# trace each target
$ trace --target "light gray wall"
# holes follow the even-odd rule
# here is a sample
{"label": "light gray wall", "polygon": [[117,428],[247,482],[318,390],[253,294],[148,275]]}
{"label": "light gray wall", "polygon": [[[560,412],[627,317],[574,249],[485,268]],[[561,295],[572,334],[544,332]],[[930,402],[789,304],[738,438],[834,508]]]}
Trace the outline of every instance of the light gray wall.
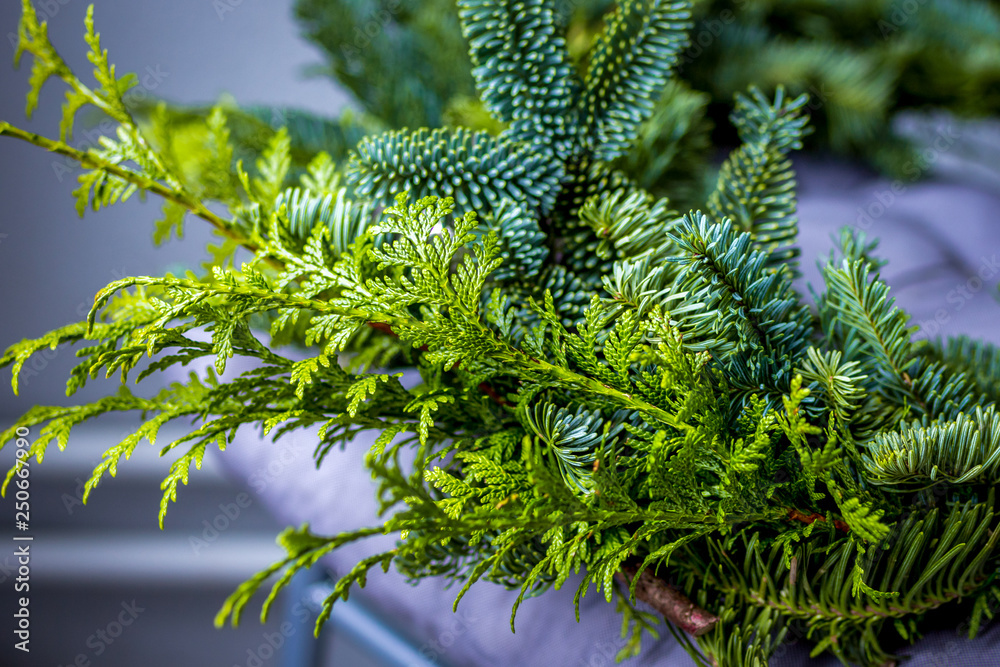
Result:
{"label": "light gray wall", "polygon": [[[169,270],[198,265],[209,237],[206,224],[189,219],[186,238],[155,249],[150,238],[160,203],[154,196],[145,202],[133,201],[78,219],[71,195],[78,171],[67,173],[62,159],[19,141],[0,137],[0,348],[79,319],[102,286],[124,275],[157,275]],[[306,79],[302,70],[321,61],[320,51],[302,39],[292,16],[292,0],[173,0],[166,2],[115,0],[92,0],[102,41],[121,72],[138,71],[153,95],[177,103],[207,103],[227,93],[240,103],[292,106],[334,116],[347,100],[328,79]],[[59,109],[66,86],[54,80],[45,87],[39,108],[31,122],[24,119],[24,99],[32,57],[25,55],[20,70],[13,69],[11,39],[16,33],[21,3],[5,0],[0,3],[0,119],[48,136],[58,136]],[[10,369],[0,370],[0,419],[11,420],[35,404],[78,403],[114,391],[117,380],[97,383],[70,399],[64,395],[64,383],[75,360],[72,348],[61,348],[35,361],[37,375],[29,374],[17,398],[10,389]],[[48,0],[35,3],[41,16],[49,16],[51,39],[76,72],[90,76],[82,34],[86,0]],[[80,114],[73,146],[93,142],[95,119]]]}

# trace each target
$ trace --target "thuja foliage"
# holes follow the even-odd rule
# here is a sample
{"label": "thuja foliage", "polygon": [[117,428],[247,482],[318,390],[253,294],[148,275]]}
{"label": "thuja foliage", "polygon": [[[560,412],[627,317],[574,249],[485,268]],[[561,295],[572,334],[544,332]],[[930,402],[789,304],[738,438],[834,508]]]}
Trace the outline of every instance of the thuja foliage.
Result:
{"label": "thuja foliage", "polygon": [[[162,129],[172,122],[163,107],[144,131],[123,100],[134,79],[111,66],[88,13],[85,31],[96,82],[86,85],[60,58],[28,0],[24,0],[18,55],[33,55],[29,113],[43,84],[54,76],[69,85],[60,139],[48,139],[0,122],[0,132],[80,160],[79,209],[98,209],[143,192],[165,200],[157,235],[175,234],[192,215],[210,223],[222,238],[204,275],[131,276],[100,290],[87,320],[14,345],[0,359],[15,377],[30,356],[48,347],[80,343],[68,393],[101,374],[122,376],[120,391],[88,405],[31,408],[16,426],[42,426],[30,452],[41,462],[51,441],[65,448],[74,426],[106,413],[137,411],[146,419],[136,432],[108,449],[86,484],[85,497],[169,420],[192,421],[191,432],[161,448],[173,461],[164,489],[160,519],[210,447],[224,449],[242,425],[276,438],[299,428],[317,432],[316,463],[363,431],[380,432],[365,462],[377,483],[383,524],[331,537],[293,526],[278,537],[288,556],[242,585],[224,605],[217,622],[238,621],[255,592],[275,576],[262,615],[294,574],[346,544],[387,533],[399,536],[394,548],[366,557],[336,583],[317,624],[375,567],[394,567],[413,579],[441,576],[458,584],[456,604],[481,579],[519,590],[510,625],[523,598],[571,584],[578,599],[593,588],[624,614],[625,658],[639,652],[642,634],[658,635],[656,616],[633,607],[642,573],[700,615],[695,627],[662,604],[668,628],[701,665],[763,665],[790,632],[849,663],[883,665],[901,643],[917,639],[938,607],[968,614],[973,636],[999,598],[995,484],[1000,473],[997,351],[971,340],[915,341],[907,315],[888,297],[874,243],[845,232],[827,263],[812,306],[797,291],[795,180],[789,157],[809,131],[805,96],[738,94],[731,122],[742,143],[725,161],[706,201],[684,214],[621,169],[642,146],[643,126],[656,114],[692,27],[687,2],[620,2],[582,65],[572,60],[567,20],[556,1],[461,0],[458,11],[479,103],[496,126],[398,130],[366,136],[342,159],[295,149],[289,130],[276,131],[254,166],[236,159],[229,112],[216,107],[187,149]],[[95,106],[120,124],[99,148],[79,152],[67,143],[77,110]],[[133,393],[124,380],[190,364],[205,369],[146,398]],[[225,377],[234,356],[256,361],[250,370]],[[402,365],[417,367],[421,382],[407,388],[400,380]],[[253,256],[237,267],[233,257],[241,247]]]}

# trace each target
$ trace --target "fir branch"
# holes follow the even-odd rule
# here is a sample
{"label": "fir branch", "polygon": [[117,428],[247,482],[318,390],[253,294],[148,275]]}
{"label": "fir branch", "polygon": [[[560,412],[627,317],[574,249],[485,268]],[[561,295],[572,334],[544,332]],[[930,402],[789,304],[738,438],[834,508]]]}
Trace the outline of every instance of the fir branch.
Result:
{"label": "fir branch", "polygon": [[604,29],[593,48],[588,67],[585,90],[581,102],[591,148],[596,159],[610,162],[624,154],[630,147],[638,131],[638,127],[651,116],[681,50],[688,45],[687,31],[690,26],[690,3],[655,0],[627,0],[620,3],[608,17]]}
{"label": "fir branch", "polygon": [[716,188],[708,199],[708,212],[716,220],[731,219],[739,230],[752,234],[755,248],[765,253],[768,266],[778,269],[784,264],[792,262],[799,252],[793,243],[797,233],[796,203],[794,195],[795,181],[788,153],[802,147],[802,137],[808,133],[807,118],[803,111],[808,98],[804,95],[786,101],[784,89],[779,86],[772,104],[757,88],[751,88],[751,96],[738,95],[731,119],[739,132],[743,146],[731,154],[720,170]]}
{"label": "fir branch", "polygon": [[347,177],[360,196],[387,204],[396,193],[407,191],[418,197],[429,195],[452,196],[464,210],[480,210],[488,206],[497,206],[506,198],[544,214],[554,205],[557,187],[562,177],[561,165],[530,147],[505,137],[494,137],[485,132],[473,132],[463,128],[430,130],[424,129],[415,132],[397,131],[362,140],[352,155]]}
{"label": "fir branch", "polygon": [[939,421],[927,426],[920,426],[916,423],[904,426],[897,431],[876,434],[864,456],[864,461],[870,481],[875,484],[901,486],[905,488],[924,487],[939,483],[957,484],[978,483],[995,484],[1000,474],[1000,418],[991,404],[985,408],[977,407],[971,415],[960,414],[953,421]]}
{"label": "fir branch", "polygon": [[500,121],[510,123],[508,134],[517,139],[551,143],[558,154],[568,155],[576,142],[574,108],[581,85],[567,53],[559,9],[544,0],[529,0],[515,4],[499,0],[461,0],[458,4],[463,33],[468,41],[473,74],[482,102]]}

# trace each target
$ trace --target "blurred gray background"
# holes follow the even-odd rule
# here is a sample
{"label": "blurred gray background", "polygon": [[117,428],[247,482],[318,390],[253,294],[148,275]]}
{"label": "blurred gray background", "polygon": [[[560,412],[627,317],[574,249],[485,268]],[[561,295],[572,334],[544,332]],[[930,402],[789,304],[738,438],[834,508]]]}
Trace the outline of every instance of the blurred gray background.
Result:
{"label": "blurred gray background", "polygon": [[[259,625],[253,608],[239,630],[215,630],[211,621],[223,599],[244,579],[279,556],[273,540],[280,527],[245,491],[248,480],[232,478],[211,459],[181,492],[161,531],[156,526],[161,481],[167,468],[147,444],[115,480],[102,484],[85,508],[79,501],[81,484],[104,450],[123,436],[134,422],[105,422],[75,435],[64,453],[52,446],[43,466],[32,472],[31,533],[35,536],[30,584],[32,625],[30,656],[13,650],[9,610],[14,597],[13,501],[0,500],[0,665],[174,666],[179,665],[280,665],[283,651],[266,648],[280,643],[281,610],[266,626]],[[67,170],[65,160],[18,141],[3,137],[0,152],[0,347],[82,318],[98,290],[118,277],[197,267],[210,236],[204,226],[190,220],[185,239],[154,248],[150,233],[161,202],[133,200],[79,220],[70,194],[79,170]],[[96,24],[119,72],[137,71],[151,95],[180,103],[211,103],[226,93],[242,104],[288,105],[334,116],[346,101],[328,79],[306,79],[302,69],[321,60],[319,52],[299,37],[290,0],[177,0],[167,3],[94,0]],[[24,118],[24,98],[32,58],[26,55],[18,71],[12,63],[21,2],[0,1],[0,119],[48,136],[58,136],[58,120],[65,87],[54,80],[47,85],[32,121]],[[68,399],[63,386],[75,359],[71,349],[60,349],[36,360],[16,398],[11,390],[9,369],[0,372],[0,431],[33,405],[79,403],[114,391],[117,380],[98,382]],[[79,75],[90,74],[83,37],[84,0],[49,0],[35,3],[40,17],[48,20],[52,41]],[[344,639],[331,634],[325,652],[328,664],[366,664]],[[80,114],[72,145],[86,148],[96,141],[95,119]],[[220,514],[240,512],[215,538],[204,522],[226,525]],[[13,458],[10,446],[0,454],[0,466],[5,472]],[[122,614],[135,620],[125,627],[115,625]]]}

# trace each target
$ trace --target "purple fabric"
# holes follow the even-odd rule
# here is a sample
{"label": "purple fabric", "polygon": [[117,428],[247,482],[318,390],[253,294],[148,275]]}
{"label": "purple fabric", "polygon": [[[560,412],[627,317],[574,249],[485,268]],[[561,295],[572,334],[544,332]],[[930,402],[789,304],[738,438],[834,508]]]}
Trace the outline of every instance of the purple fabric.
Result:
{"label": "purple fabric", "polygon": [[[814,260],[829,253],[831,235],[844,225],[861,227],[882,240],[880,254],[891,261],[882,274],[894,288],[892,293],[922,327],[921,335],[954,335],[965,333],[997,342],[1000,338],[1000,307],[991,295],[1000,279],[1000,193],[944,182],[893,183],[850,167],[812,159],[799,161],[801,239],[804,279],[820,285]],[[391,622],[407,631],[433,660],[452,665],[612,665],[621,641],[619,615],[593,591],[582,601],[580,623],[573,618],[574,578],[564,588],[524,602],[518,613],[516,635],[510,632],[509,615],[516,594],[485,582],[473,586],[454,615],[450,609],[457,589],[445,590],[440,580],[425,580],[413,588],[394,570],[373,572],[366,588],[356,594]],[[293,434],[275,444],[250,434],[238,439],[220,459],[233,475],[255,491],[276,516],[294,525],[309,522],[316,532],[330,534],[376,523],[373,482],[363,468],[363,458],[374,436],[361,436],[344,451],[332,451],[319,472],[310,459],[315,440],[308,433]],[[993,622],[976,641],[967,641],[951,627],[932,634],[907,651],[916,656],[906,663],[915,667],[1000,665],[1000,623]],[[632,664],[686,666],[694,664],[665,630],[660,641],[646,641],[642,656]],[[343,548],[324,561],[336,573],[344,573],[364,556],[391,545],[391,536]],[[808,660],[808,641],[787,641],[771,663],[777,667],[838,664],[832,659]],[[955,629],[966,619],[955,617]]]}

